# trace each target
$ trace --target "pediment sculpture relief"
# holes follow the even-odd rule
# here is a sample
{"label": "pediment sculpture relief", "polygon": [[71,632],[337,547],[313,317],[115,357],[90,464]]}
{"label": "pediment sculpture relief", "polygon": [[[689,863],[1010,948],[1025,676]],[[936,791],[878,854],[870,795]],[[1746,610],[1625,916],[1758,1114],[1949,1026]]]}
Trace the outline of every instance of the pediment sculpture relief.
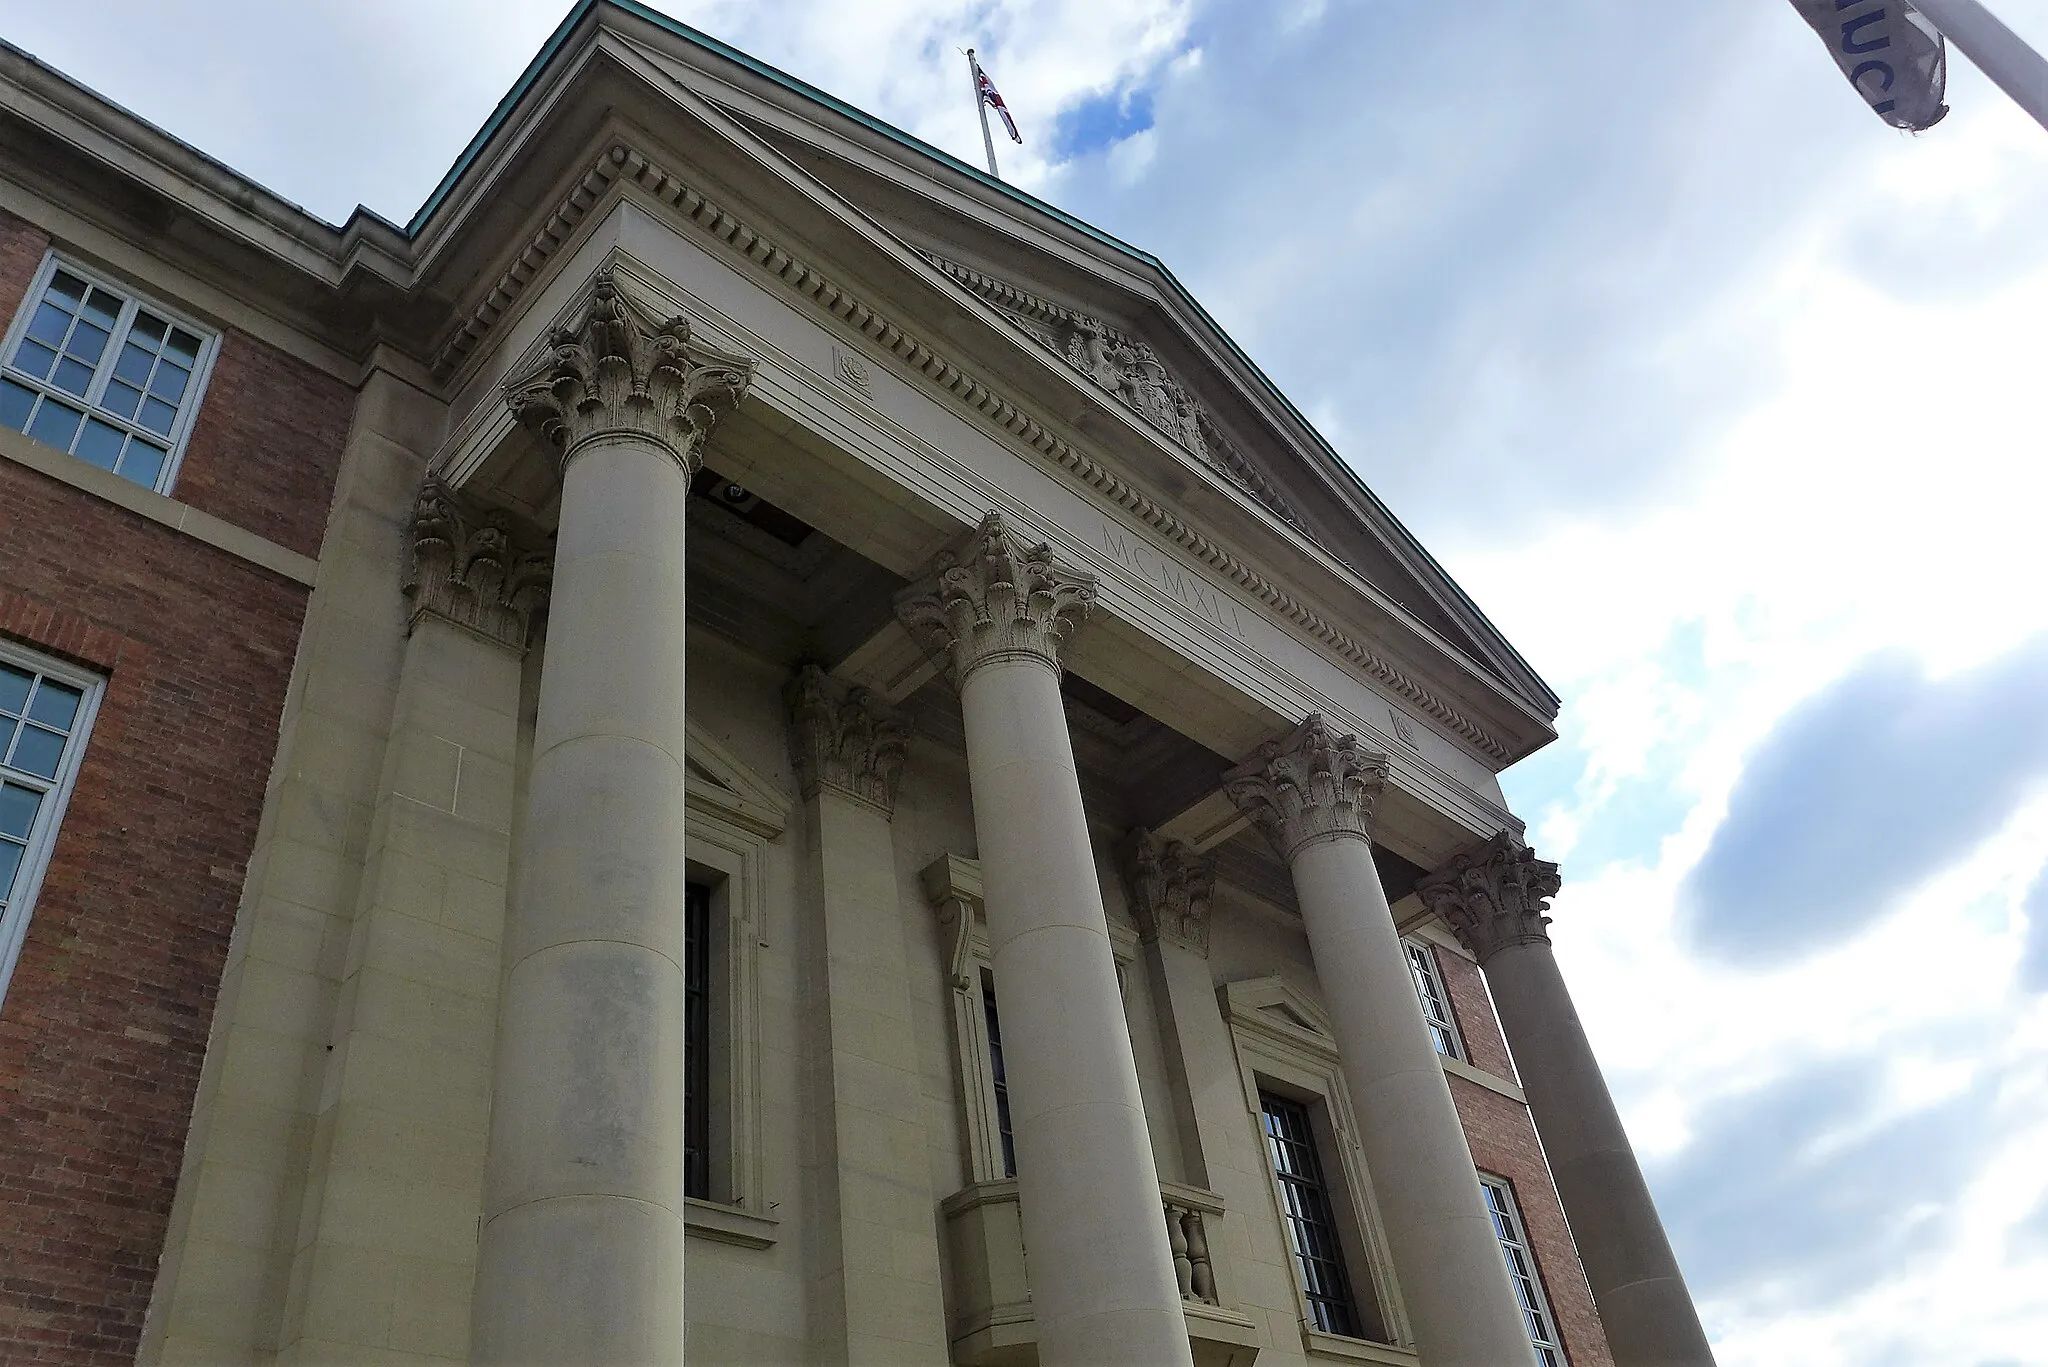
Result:
{"label": "pediment sculpture relief", "polygon": [[1190,391],[1173,377],[1153,349],[1141,339],[1116,330],[1103,321],[1040,298],[934,254],[923,253],[930,263],[1000,311],[1047,349],[1056,354],[1176,444],[1239,487],[1290,525],[1304,529],[1299,517],[1269,479],[1219,429]]}

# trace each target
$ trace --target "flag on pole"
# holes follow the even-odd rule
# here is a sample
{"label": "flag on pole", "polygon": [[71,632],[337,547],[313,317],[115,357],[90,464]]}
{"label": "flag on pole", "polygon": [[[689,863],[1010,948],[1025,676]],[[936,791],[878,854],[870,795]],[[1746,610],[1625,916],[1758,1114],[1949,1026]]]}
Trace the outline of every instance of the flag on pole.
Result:
{"label": "flag on pole", "polygon": [[1945,116],[1946,53],[1942,35],[1904,0],[1792,0],[1793,6],[1822,39],[1853,87],[1888,125],[1908,131],[1925,131]]}
{"label": "flag on pole", "polygon": [[1013,142],[1022,145],[1022,139],[1015,123],[1002,98],[985,72],[970,51],[970,59],[975,73],[978,97],[982,102],[996,111]]}

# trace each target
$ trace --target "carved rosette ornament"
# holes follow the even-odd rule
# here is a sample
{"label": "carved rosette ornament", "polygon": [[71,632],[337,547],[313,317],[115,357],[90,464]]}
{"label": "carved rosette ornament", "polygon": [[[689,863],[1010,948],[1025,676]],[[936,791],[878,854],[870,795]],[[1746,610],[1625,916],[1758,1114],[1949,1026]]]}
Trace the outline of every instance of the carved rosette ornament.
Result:
{"label": "carved rosette ornament", "polygon": [[411,601],[408,632],[429,612],[518,652],[526,649],[534,620],[546,603],[552,570],[550,557],[537,547],[538,538],[518,530],[513,517],[500,510],[482,510],[436,477],[430,476],[422,483],[412,513],[403,591]]}
{"label": "carved rosette ornament", "polygon": [[1010,535],[1000,514],[988,514],[962,550],[942,553],[925,579],[897,595],[896,613],[912,635],[933,658],[947,665],[956,687],[981,666],[1006,659],[1032,659],[1059,670],[1059,648],[1087,618],[1097,594],[1095,577],[1055,564],[1049,544],[1027,549]]}
{"label": "carved rosette ornament", "polygon": [[814,665],[804,665],[784,688],[792,720],[792,754],[804,796],[813,796],[822,784],[892,813],[907,746],[908,728],[902,715],[870,690],[833,678]]}
{"label": "carved rosette ornament", "polygon": [[718,422],[737,405],[752,378],[754,360],[695,341],[688,320],[679,316],[660,322],[619,288],[611,268],[598,270],[581,318],[575,325],[555,328],[547,337],[548,355],[531,370],[507,384],[506,398],[515,415],[554,447],[560,470],[591,440],[641,438],[664,447],[693,475],[702,467],[702,449]]}
{"label": "carved rosette ornament", "polygon": [[1386,756],[1363,748],[1354,735],[1333,735],[1321,714],[1311,714],[1284,739],[1263,743],[1253,758],[1224,775],[1224,793],[1252,821],[1286,860],[1312,841],[1347,836],[1367,839],[1372,810],[1388,776]]}
{"label": "carved rosette ornament", "polygon": [[1558,864],[1540,859],[1505,830],[1461,853],[1419,882],[1414,890],[1428,908],[1447,922],[1482,965],[1503,950],[1515,945],[1550,942],[1546,928],[1551,918],[1544,913],[1561,886]]}
{"label": "carved rosette ornament", "polygon": [[1209,949],[1209,913],[1215,878],[1214,861],[1197,854],[1183,842],[1163,840],[1141,827],[1133,833],[1125,849],[1125,875],[1132,894],[1132,906],[1144,938],[1177,944],[1206,957]]}

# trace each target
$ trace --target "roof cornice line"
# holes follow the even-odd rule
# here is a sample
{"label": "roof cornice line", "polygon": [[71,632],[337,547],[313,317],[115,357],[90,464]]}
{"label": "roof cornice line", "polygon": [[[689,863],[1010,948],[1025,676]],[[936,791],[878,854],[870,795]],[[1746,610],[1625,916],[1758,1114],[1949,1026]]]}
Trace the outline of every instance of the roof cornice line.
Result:
{"label": "roof cornice line", "polygon": [[[677,210],[689,222],[734,249],[804,299],[825,310],[887,350],[900,361],[1063,468],[1226,577],[1454,733],[1487,759],[1503,763],[1518,755],[1482,725],[1429,689],[1398,665],[1345,632],[1225,548],[1206,537],[1134,485],[1061,438],[981,378],[942,353],[625,142],[619,140],[599,157],[592,173],[628,183]],[[513,268],[528,282],[603,194],[584,199],[580,189],[563,202]],[[494,306],[501,317],[524,286],[522,282]],[[1471,676],[1488,689],[1501,690],[1476,669]]]}

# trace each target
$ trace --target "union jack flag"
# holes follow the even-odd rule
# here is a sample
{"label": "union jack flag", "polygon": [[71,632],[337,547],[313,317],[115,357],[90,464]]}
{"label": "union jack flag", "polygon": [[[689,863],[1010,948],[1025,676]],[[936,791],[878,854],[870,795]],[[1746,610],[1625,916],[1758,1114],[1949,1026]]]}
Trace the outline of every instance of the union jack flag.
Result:
{"label": "union jack flag", "polygon": [[1015,123],[1002,98],[987,75],[975,60],[974,67],[978,91],[981,101],[996,111],[1013,142],[1022,145],[1022,139]]}

